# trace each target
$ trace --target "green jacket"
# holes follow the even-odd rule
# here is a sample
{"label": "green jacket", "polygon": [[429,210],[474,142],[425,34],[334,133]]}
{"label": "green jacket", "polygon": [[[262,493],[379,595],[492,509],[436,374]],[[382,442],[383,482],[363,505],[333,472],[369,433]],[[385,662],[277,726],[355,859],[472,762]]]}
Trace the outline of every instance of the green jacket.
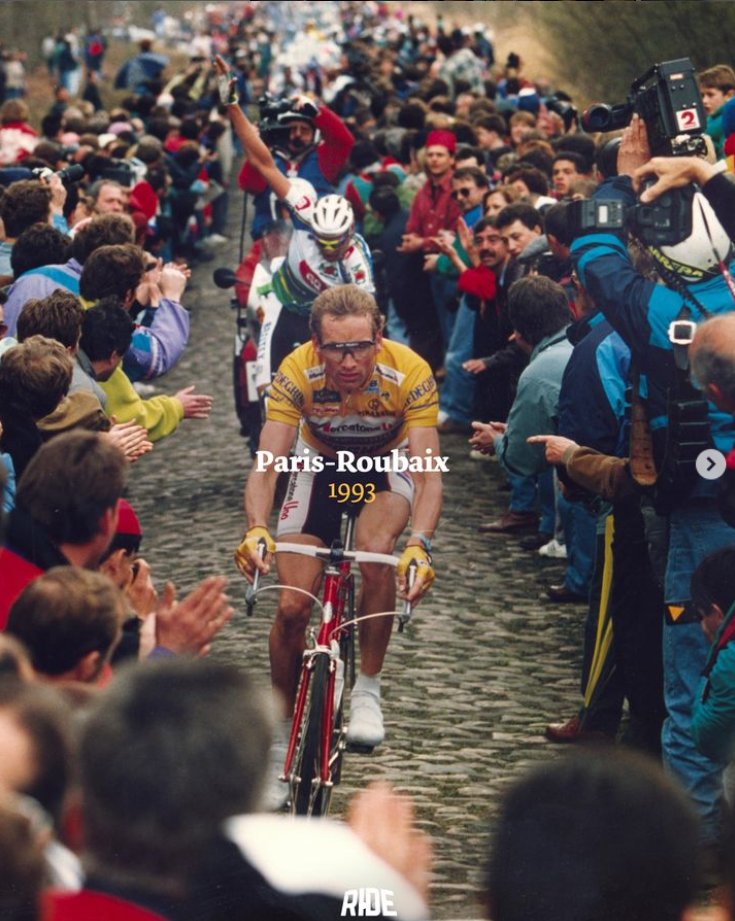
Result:
{"label": "green jacket", "polygon": [[735,641],[735,605],[733,605],[721,625],[709,655],[701,687],[694,704],[691,727],[692,736],[699,750],[714,761],[727,762],[735,756]]}

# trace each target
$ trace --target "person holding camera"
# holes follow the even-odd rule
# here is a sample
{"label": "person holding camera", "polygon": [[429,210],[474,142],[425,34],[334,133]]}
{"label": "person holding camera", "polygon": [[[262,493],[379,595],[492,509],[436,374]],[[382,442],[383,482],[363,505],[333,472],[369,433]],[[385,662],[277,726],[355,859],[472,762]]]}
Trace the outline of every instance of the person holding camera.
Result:
{"label": "person holding camera", "polygon": [[352,207],[344,197],[332,194],[320,198],[311,184],[300,178],[290,179],[281,172],[272,154],[238,104],[234,82],[223,59],[217,56],[216,62],[221,100],[228,108],[233,127],[253,168],[258,170],[275,195],[290,210],[295,226],[285,259],[272,277],[272,289],[281,309],[270,325],[264,324],[259,344],[260,381],[267,384],[283,358],[297,346],[310,338],[309,316],[313,300],[326,289],[343,284],[352,284],[372,295],[375,290],[370,252],[363,238],[355,232],[355,219]]}
{"label": "person holding camera", "polygon": [[[733,530],[720,518],[715,483],[696,476],[694,458],[685,455],[695,425],[700,440],[727,452],[735,445],[735,421],[703,401],[699,403],[688,379],[688,350],[697,322],[735,309],[731,271],[734,250],[729,233],[719,221],[707,198],[694,186],[683,200],[688,226],[680,242],[656,244],[648,228],[640,227],[633,181],[651,172],[663,176],[658,186],[686,184],[692,165],[680,168],[647,165],[651,156],[646,122],[636,113],[624,132],[618,157],[618,175],[602,183],[593,199],[611,206],[621,203],[636,236],[643,238],[665,284],[657,284],[637,273],[625,249],[626,236],[621,229],[589,229],[595,236],[579,235],[572,245],[572,257],[581,282],[631,349],[634,364],[647,389],[645,400],[651,433],[631,440],[631,462],[635,477],[646,457],[654,462],[646,481],[654,483],[653,506],[668,519],[669,538],[664,580],[666,619],[664,630],[664,693],[668,716],[661,737],[666,766],[682,781],[703,819],[703,842],[714,845],[719,834],[722,767],[697,751],[691,732],[692,706],[709,647],[689,607],[691,575],[706,554],[733,542]],[[663,213],[670,217],[677,200],[670,196],[659,203]],[[643,193],[644,204],[653,194]]]}
{"label": "person holding camera", "polygon": [[[317,104],[305,95],[299,95],[290,100],[273,100],[266,97],[261,101],[260,135],[273,154],[275,165],[283,175],[307,180],[320,196],[335,192],[335,184],[355,142],[354,137],[341,119],[323,104]],[[241,189],[254,197],[255,212],[251,232],[253,240],[259,239],[268,223],[274,219],[274,204],[271,188],[259,169],[248,156],[242,168],[238,180]]]}

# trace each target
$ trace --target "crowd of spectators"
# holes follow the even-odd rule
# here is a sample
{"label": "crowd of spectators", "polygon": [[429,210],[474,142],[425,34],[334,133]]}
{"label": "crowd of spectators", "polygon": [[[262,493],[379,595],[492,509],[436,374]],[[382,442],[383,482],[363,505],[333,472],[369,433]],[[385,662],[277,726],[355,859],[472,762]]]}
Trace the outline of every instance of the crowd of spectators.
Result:
{"label": "crowd of spectators", "polygon": [[[698,893],[692,852],[731,853],[722,818],[723,774],[734,753],[732,534],[722,497],[702,481],[653,492],[653,466],[666,472],[678,409],[680,356],[667,332],[674,320],[706,318],[689,350],[716,448],[726,453],[735,446],[735,327],[731,276],[733,191],[729,179],[705,160],[653,161],[641,119],[613,137],[585,134],[570,96],[527,74],[518,54],[497,62],[488,28],[426,23],[375,3],[297,5],[246,3],[208,6],[199,30],[186,35],[187,65],[173,72],[164,16],[115,74],[104,74],[109,45],[105,32],[61,33],[44,48],[55,102],[38,124],[31,123],[16,53],[6,54],[0,122],[0,284],[0,446],[4,524],[0,563],[0,749],[0,867],[0,917],[35,919],[42,889],[45,917],[230,918],[245,904],[258,919],[338,917],[344,891],[367,886],[395,892],[400,918],[428,917],[429,848],[406,803],[378,787],[356,802],[349,829],[300,827],[257,813],[274,714],[246,677],[227,666],[201,662],[232,615],[222,575],[206,578],[180,601],[172,584],[159,589],[141,551],[144,528],[125,496],[128,477],[145,476],[145,455],[187,419],[207,419],[212,399],[190,387],[166,395],[159,380],[190,346],[187,292],[191,269],[224,243],[233,183],[253,197],[252,245],[238,271],[243,302],[280,207],[250,163],[233,172],[236,149],[210,60],[218,52],[232,67],[241,104],[256,119],[264,92],[288,103],[261,126],[280,171],[346,197],[372,253],[376,291],[389,336],[408,344],[430,363],[441,386],[439,431],[468,439],[473,459],[500,463],[509,499],[505,515],[479,526],[493,555],[516,537],[527,551],[566,560],[565,578],[545,591],[545,603],[587,605],[581,710],[546,731],[552,742],[615,742],[626,699],[630,716],[622,742],[661,761],[681,783],[696,811],[648,765],[604,752],[540,771],[511,791],[497,825],[487,879],[489,918],[682,918]],[[613,232],[586,238],[574,232],[573,202],[594,197],[631,204],[645,174],[671,186],[697,181],[714,256],[647,251]],[[719,155],[735,153],[735,71],[719,64],[699,74],[707,127]],[[322,837],[339,859],[324,879],[310,858]],[[593,835],[586,818],[604,805]],[[294,853],[307,880],[293,880]]]}

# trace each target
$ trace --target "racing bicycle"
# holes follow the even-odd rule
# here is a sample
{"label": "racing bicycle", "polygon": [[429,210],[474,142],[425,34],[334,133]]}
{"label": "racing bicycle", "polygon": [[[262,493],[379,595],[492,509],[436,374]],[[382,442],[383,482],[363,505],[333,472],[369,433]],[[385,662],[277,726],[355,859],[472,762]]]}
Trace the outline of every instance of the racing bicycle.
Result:
{"label": "racing bicycle", "polygon": [[[320,624],[308,629],[288,744],[281,777],[289,786],[289,809],[293,815],[322,816],[328,814],[333,787],[340,781],[343,755],[347,747],[344,714],[344,692],[346,682],[351,688],[355,675],[355,626],[360,621],[355,612],[355,579],[351,564],[370,563],[396,566],[398,558],[392,555],[353,550],[355,516],[347,514],[344,541],[335,540],[330,548],[283,542],[276,543],[276,552],[297,553],[322,560],[326,563],[320,599],[308,593],[320,608]],[[260,587],[258,572],[246,595],[247,614],[252,614],[258,592],[282,588],[276,585]],[[403,611],[375,613],[364,617],[398,616],[398,631],[402,632],[412,613],[411,604],[405,601]],[[406,578],[411,586],[415,576],[415,564],[411,564]],[[260,549],[265,552],[265,541]]]}

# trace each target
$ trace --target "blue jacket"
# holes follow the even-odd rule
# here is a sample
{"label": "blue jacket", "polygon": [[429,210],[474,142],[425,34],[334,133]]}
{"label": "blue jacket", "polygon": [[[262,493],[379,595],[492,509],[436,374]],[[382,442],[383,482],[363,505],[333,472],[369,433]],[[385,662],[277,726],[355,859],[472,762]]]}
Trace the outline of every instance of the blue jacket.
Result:
{"label": "blue jacket", "polygon": [[[622,236],[608,232],[582,236],[572,243],[572,255],[580,280],[610,323],[630,348],[640,370],[642,395],[647,396],[655,457],[658,464],[663,459],[667,426],[667,390],[676,384],[676,371],[672,347],[667,334],[670,323],[677,318],[685,302],[679,292],[647,280],[636,272],[629,257]],[[718,277],[687,286],[710,314],[721,314],[735,310],[735,304],[723,278]],[[722,452],[728,452],[735,444],[735,420],[709,403],[709,419],[714,443]],[[601,184],[593,197],[603,200],[620,199],[628,206],[634,204],[635,196],[628,177],[616,177]],[[692,320],[700,322],[705,318],[692,307]],[[707,495],[713,491],[703,480],[695,489],[705,486]]]}
{"label": "blue jacket", "polygon": [[[261,236],[267,224],[280,216],[275,209],[277,200],[269,187],[253,197],[254,211],[251,233],[252,239],[257,239]],[[307,180],[315,189],[318,197],[334,193],[335,188],[326,178],[319,167],[317,149],[313,148],[299,163],[297,170],[298,177]],[[274,158],[279,169],[285,176],[294,177],[289,162],[278,153]],[[294,226],[303,228],[307,226],[294,220]]]}
{"label": "blue jacket", "polygon": [[600,312],[578,321],[568,328],[567,335],[574,348],[563,375],[558,408],[558,432],[584,446],[609,455],[626,456],[627,448],[624,437],[625,395],[630,364],[630,350]]}
{"label": "blue jacket", "polygon": [[548,469],[543,445],[527,444],[527,437],[538,434],[555,434],[557,430],[558,401],[563,373],[572,351],[572,347],[565,333],[564,328],[538,343],[531,354],[529,364],[519,378],[516,394],[509,414],[505,433],[494,440],[495,453],[508,474],[530,476],[541,473]]}

